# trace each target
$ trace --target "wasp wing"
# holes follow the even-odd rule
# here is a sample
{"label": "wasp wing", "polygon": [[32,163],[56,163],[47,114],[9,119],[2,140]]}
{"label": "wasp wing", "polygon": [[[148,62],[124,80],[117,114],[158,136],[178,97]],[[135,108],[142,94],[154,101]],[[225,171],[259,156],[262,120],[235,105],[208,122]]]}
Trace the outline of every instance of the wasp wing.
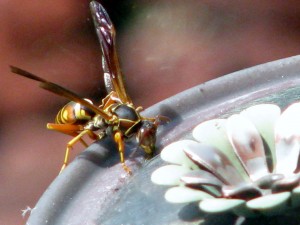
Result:
{"label": "wasp wing", "polygon": [[97,114],[98,114],[102,117],[107,120],[109,120],[113,117],[107,113],[91,103],[85,100],[73,92],[68,90],[67,89],[56,84],[48,81],[20,68],[12,66],[10,66],[12,72],[19,75],[23,76],[36,81],[40,82],[40,87],[58,95],[65,97],[72,101],[76,102],[90,109]]}
{"label": "wasp wing", "polygon": [[95,27],[96,31],[100,44],[102,52],[102,66],[104,73],[104,80],[107,91],[109,93],[114,90],[118,95],[120,99],[123,103],[132,103],[130,98],[126,91],[124,84],[123,77],[121,72],[118,58],[116,49],[115,38],[115,29],[106,11],[101,4],[95,1],[90,2],[90,7]]}

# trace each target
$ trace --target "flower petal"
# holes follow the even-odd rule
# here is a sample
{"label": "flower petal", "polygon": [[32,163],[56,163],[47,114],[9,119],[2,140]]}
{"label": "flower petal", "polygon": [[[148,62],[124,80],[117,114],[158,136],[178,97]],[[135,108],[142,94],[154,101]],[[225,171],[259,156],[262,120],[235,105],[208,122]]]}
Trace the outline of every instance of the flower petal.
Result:
{"label": "flower petal", "polygon": [[300,205],[300,187],[295,188],[292,192],[292,196],[291,198],[292,206],[295,207],[299,207]]}
{"label": "flower petal", "polygon": [[262,136],[268,147],[268,149],[265,149],[267,158],[268,160],[270,157],[270,168],[272,172],[273,170],[275,165],[273,164],[276,162],[275,151],[275,140],[274,129],[275,123],[279,117],[281,112],[281,110],[279,106],[272,104],[259,104],[250,107],[242,111],[240,114],[248,119],[254,124],[261,136]]}
{"label": "flower petal", "polygon": [[189,168],[177,165],[167,165],[159,168],[152,173],[151,178],[152,182],[153,182],[160,185],[179,185],[181,176],[185,174],[186,173],[190,172],[190,170]]}
{"label": "flower petal", "polygon": [[248,120],[244,117],[240,115],[233,115],[228,118],[226,126],[228,137],[233,147],[235,152],[240,160],[245,169],[248,173],[252,180],[256,181],[255,180],[269,173],[265,155],[263,142],[257,130],[253,124]]}
{"label": "flower petal", "polygon": [[202,210],[209,213],[217,213],[229,211],[241,206],[245,203],[245,201],[240,199],[231,199],[218,198],[214,199],[206,199],[200,202],[199,206],[201,210]]}
{"label": "flower petal", "polygon": [[247,200],[255,198],[262,196],[262,192],[256,186],[252,184],[245,184],[247,185],[233,186],[223,186],[222,190],[223,196],[224,197],[228,198],[241,199]]}
{"label": "flower petal", "polygon": [[259,179],[255,181],[255,183],[259,188],[264,189],[270,189],[274,183],[275,182],[284,178],[284,175],[282,174],[269,174],[265,176],[264,176]]}
{"label": "flower petal", "polygon": [[192,187],[197,187],[201,185],[208,185],[213,186],[219,189],[219,191],[224,183],[212,174],[204,170],[195,170],[184,174],[181,178],[181,179],[187,186]]}
{"label": "flower petal", "polygon": [[209,145],[213,146],[217,149],[221,151],[231,162],[234,166],[238,170],[240,175],[246,180],[247,180],[249,176],[248,175],[241,164],[233,150],[233,148],[230,143],[227,136],[226,131],[226,120],[224,119],[212,119],[214,120],[209,120],[202,123],[195,127],[193,131],[193,136],[198,142]]}
{"label": "flower petal", "polygon": [[291,193],[289,192],[284,192],[276,194],[272,194],[265,196],[264,196],[251,200],[246,203],[247,207],[248,207],[254,210],[258,210],[264,214],[267,215],[274,215],[279,213],[287,207],[287,202],[291,195]]}
{"label": "flower petal", "polygon": [[221,181],[216,177],[212,174],[204,170],[194,170],[185,174],[181,177],[181,181],[186,185],[184,186],[191,188],[204,191],[216,197],[220,197],[221,195],[221,190],[223,185],[224,185],[222,181]]}
{"label": "flower petal", "polygon": [[277,162],[276,169],[276,173],[291,174],[297,169],[299,156],[300,144],[300,103],[294,103],[285,110],[280,117],[277,122],[275,126],[276,154]]}
{"label": "flower petal", "polygon": [[226,153],[228,151],[232,151],[232,148],[226,134],[225,129],[226,120],[224,119],[212,119],[214,120],[209,120],[201,123],[194,128],[193,132],[193,136],[198,142],[216,147],[222,151],[224,151],[224,149],[229,149],[222,153]]}
{"label": "flower petal", "polygon": [[187,157],[183,150],[185,147],[186,146],[189,144],[193,145],[195,142],[197,145],[197,142],[190,140],[184,140],[180,141],[174,142],[167,146],[162,150],[160,155],[163,160],[170,163],[178,164],[193,168],[197,168],[193,162]]}
{"label": "flower petal", "polygon": [[215,198],[205,192],[197,190],[184,187],[174,187],[169,189],[168,189],[166,193],[165,194],[165,199],[170,202],[175,203],[186,203],[191,202],[198,201],[209,198]]}
{"label": "flower petal", "polygon": [[273,185],[272,186],[272,191],[275,193],[287,191],[291,191],[299,185],[299,175],[293,175],[295,176],[290,176],[283,179],[282,179],[275,181]]}
{"label": "flower petal", "polygon": [[217,149],[215,147],[203,144],[198,143],[194,144],[189,144],[185,147],[184,151],[191,160],[201,168],[203,168],[216,176],[220,180],[224,183],[228,185],[240,185],[246,182],[236,169],[231,163],[225,155]]}

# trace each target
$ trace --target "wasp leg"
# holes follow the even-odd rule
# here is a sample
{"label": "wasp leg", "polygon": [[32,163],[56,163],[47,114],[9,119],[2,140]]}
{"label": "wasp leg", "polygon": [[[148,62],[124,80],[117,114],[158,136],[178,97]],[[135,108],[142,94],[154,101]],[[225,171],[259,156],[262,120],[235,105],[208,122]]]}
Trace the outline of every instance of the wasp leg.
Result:
{"label": "wasp leg", "polygon": [[131,172],[130,168],[126,166],[124,158],[124,149],[125,151],[123,136],[121,132],[119,131],[118,131],[114,133],[114,140],[117,144],[118,146],[118,150],[120,155],[120,159],[123,169],[129,174],[131,174]]}
{"label": "wasp leg", "polygon": [[70,151],[73,147],[78,141],[82,142],[84,145],[88,146],[82,139],[83,136],[87,134],[93,139],[96,140],[98,136],[94,134],[91,130],[84,130],[75,137],[70,141],[67,143],[67,147],[66,150],[63,164],[61,169],[60,172],[61,173],[65,168],[68,165],[69,161],[69,156]]}
{"label": "wasp leg", "polygon": [[82,138],[85,134],[89,134],[88,135],[91,139],[96,140],[98,139],[98,136],[90,130],[84,130],[83,126],[79,125],[65,124],[60,124],[48,123],[47,126],[47,128],[53,130],[58,131],[63,133],[74,137],[72,140],[67,143],[67,147],[66,150],[63,164],[61,169],[60,172],[61,173],[67,165],[69,161],[69,155],[73,145],[74,145],[79,141],[85,146],[87,147],[88,145]]}

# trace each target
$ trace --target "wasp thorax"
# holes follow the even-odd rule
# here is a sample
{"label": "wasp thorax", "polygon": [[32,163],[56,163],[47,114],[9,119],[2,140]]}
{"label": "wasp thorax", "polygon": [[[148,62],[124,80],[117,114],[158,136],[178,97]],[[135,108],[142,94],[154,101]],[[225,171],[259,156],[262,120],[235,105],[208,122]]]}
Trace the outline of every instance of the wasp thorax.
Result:
{"label": "wasp thorax", "polygon": [[[56,123],[61,124],[82,124],[92,119],[95,115],[95,113],[87,107],[75,102],[69,102],[59,111],[56,117]],[[91,103],[92,103],[90,100],[86,99],[85,100],[87,101]]]}
{"label": "wasp thorax", "polygon": [[129,137],[136,132],[139,126],[140,122],[141,121],[140,116],[137,112],[132,106],[124,104],[118,104],[112,108],[112,113],[116,115],[118,119],[118,124],[117,129],[123,132],[123,134],[127,137]]}

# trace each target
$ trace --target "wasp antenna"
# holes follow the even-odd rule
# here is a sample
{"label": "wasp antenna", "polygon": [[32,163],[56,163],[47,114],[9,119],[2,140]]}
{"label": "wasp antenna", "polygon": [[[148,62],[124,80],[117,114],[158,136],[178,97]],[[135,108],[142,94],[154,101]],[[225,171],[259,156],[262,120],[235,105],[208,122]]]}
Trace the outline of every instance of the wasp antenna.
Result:
{"label": "wasp antenna", "polygon": [[44,82],[39,85],[39,86],[44,89],[61,96],[63,96],[70,99],[70,100],[75,101],[75,97],[73,96],[76,96],[76,101],[77,99],[77,98],[81,98],[76,94],[60,86],[50,82],[46,82],[45,84]]}
{"label": "wasp antenna", "polygon": [[12,72],[19,75],[23,76],[36,81],[44,82],[48,82],[48,81],[33,74],[29,72],[14,66],[11,66],[10,64],[10,68],[11,72]]}
{"label": "wasp antenna", "polygon": [[109,120],[113,117],[112,116],[94,105],[73,92],[62,87],[54,83],[50,82],[42,82],[39,86],[44,89],[49,91],[53,93],[67,98],[70,100],[78,103],[85,106],[93,111],[98,114],[102,116],[104,119]]}
{"label": "wasp antenna", "polygon": [[104,118],[108,120],[112,118],[112,116],[97,107],[89,102],[88,102],[73,92],[63,87],[39,77],[29,72],[14,66],[10,66],[11,72],[28,78],[37,81],[41,82],[39,86],[44,89],[56,94],[67,98],[72,101],[79,103],[89,108],[96,113],[100,115]]}

